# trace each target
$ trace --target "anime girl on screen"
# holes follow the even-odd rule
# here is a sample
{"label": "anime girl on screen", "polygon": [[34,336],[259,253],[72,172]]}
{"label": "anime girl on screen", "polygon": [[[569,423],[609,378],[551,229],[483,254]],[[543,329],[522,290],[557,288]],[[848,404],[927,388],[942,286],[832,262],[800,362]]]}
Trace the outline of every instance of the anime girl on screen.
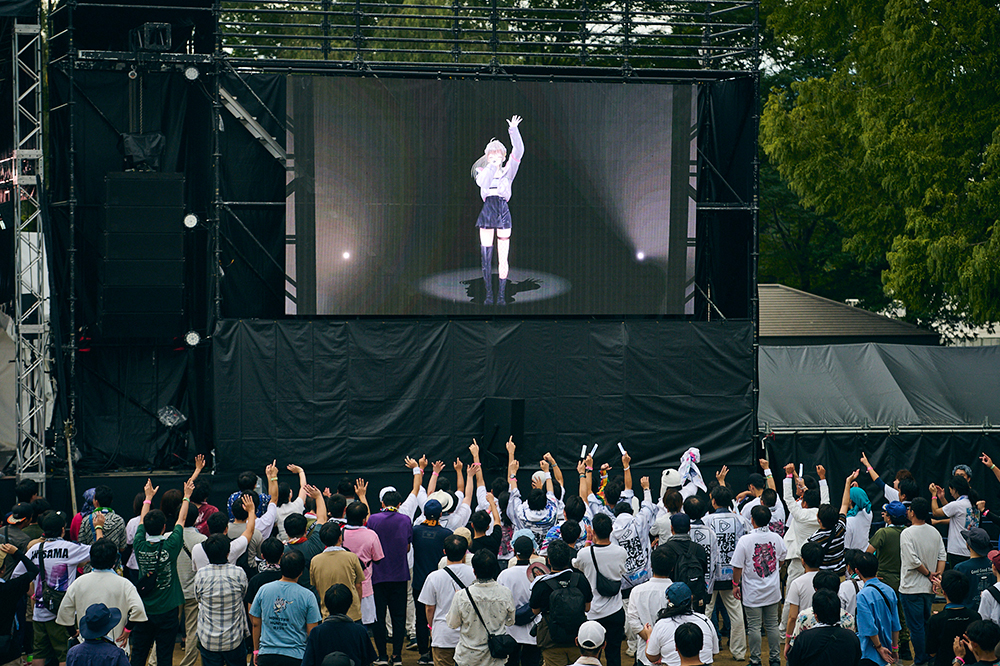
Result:
{"label": "anime girl on screen", "polygon": [[503,143],[494,138],[487,144],[483,155],[472,166],[471,174],[479,188],[484,203],[476,223],[480,236],[481,262],[486,291],[484,305],[494,305],[492,277],[492,258],[495,233],[498,253],[499,288],[495,302],[499,306],[506,305],[505,291],[509,269],[508,259],[511,234],[511,218],[508,204],[511,194],[511,184],[515,177],[524,152],[524,147],[518,128],[522,118],[516,114],[506,121],[513,148],[509,160],[504,163],[508,152]]}

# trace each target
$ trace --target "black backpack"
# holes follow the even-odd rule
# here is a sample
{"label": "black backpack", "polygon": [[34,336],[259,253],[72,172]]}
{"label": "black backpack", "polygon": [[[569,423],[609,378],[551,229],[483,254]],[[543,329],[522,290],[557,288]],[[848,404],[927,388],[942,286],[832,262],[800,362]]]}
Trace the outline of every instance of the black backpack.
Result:
{"label": "black backpack", "polygon": [[574,645],[580,626],[586,621],[585,599],[579,585],[581,574],[573,571],[568,580],[549,579],[544,581],[551,589],[549,601],[549,609],[545,616],[550,637],[554,643],[562,645]]}
{"label": "black backpack", "polygon": [[682,582],[688,585],[692,592],[692,609],[700,612],[704,608],[707,597],[707,589],[705,581],[706,574],[703,563],[696,557],[697,549],[702,546],[690,541],[684,551],[678,552],[671,578],[675,582]]}

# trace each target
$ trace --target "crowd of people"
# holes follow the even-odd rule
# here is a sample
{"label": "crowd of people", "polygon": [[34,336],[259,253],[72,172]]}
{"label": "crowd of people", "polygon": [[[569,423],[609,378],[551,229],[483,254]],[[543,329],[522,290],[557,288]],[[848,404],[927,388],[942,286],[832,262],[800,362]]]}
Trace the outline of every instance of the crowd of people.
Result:
{"label": "crowd of people", "polygon": [[[809,475],[790,462],[778,484],[766,459],[744,488],[731,488],[724,466],[709,485],[701,475],[697,448],[686,451],[676,469],[663,470],[655,497],[648,476],[633,482],[630,456],[621,445],[620,470],[585,455],[575,463],[578,481],[572,485],[549,453],[525,484],[513,441],[507,441],[507,473],[487,483],[475,441],[452,465],[407,457],[412,487],[384,487],[370,497],[365,479],[346,479],[333,491],[310,485],[303,467],[286,465],[298,486],[281,481],[276,461],[266,467],[262,480],[252,471],[241,473],[223,508],[209,503],[211,484],[199,476],[205,464],[201,455],[184,486],[161,491],[148,480],[133,502],[134,517],[127,521],[112,510],[113,492],[104,485],[86,491],[84,509],[72,517],[53,509],[30,480],[21,480],[0,537],[0,663],[85,666],[172,665],[178,634],[184,643],[180,666],[312,666],[401,666],[403,650],[415,650],[418,664],[439,666],[546,666],[638,664],[700,665],[713,663],[722,639],[734,660],[755,666],[885,664],[996,664],[1000,630],[1000,552],[979,522],[994,520],[970,485],[973,469],[958,464],[944,487],[931,482],[926,495],[907,469],[886,483],[862,455],[861,468],[830,483],[821,464]],[[981,464],[1000,481],[1000,470],[985,453]],[[865,472],[870,479],[871,496],[857,481]],[[934,611],[938,594],[946,603]]]}

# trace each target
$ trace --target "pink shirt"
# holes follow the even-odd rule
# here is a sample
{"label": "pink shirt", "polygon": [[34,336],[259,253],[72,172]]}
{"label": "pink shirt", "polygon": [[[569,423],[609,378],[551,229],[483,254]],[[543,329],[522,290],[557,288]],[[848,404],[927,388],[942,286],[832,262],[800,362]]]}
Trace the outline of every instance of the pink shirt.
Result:
{"label": "pink shirt", "polygon": [[372,562],[381,560],[384,556],[381,544],[378,536],[374,531],[362,526],[361,527],[344,525],[344,548],[357,555],[360,560],[365,575],[362,585],[362,596],[367,597],[373,595],[372,580]]}

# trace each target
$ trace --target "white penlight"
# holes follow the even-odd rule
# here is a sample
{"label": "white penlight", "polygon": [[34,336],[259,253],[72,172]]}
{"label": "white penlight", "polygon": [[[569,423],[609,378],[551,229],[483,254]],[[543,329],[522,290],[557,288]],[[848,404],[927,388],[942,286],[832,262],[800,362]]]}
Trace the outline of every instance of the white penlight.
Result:
{"label": "white penlight", "polygon": [[342,258],[345,260],[349,260],[351,256],[350,253],[350,252],[345,251],[344,253],[343,251]]}
{"label": "white penlight", "polygon": [[638,261],[642,261],[646,258],[644,253],[640,251],[641,252],[637,252],[636,257]]}

